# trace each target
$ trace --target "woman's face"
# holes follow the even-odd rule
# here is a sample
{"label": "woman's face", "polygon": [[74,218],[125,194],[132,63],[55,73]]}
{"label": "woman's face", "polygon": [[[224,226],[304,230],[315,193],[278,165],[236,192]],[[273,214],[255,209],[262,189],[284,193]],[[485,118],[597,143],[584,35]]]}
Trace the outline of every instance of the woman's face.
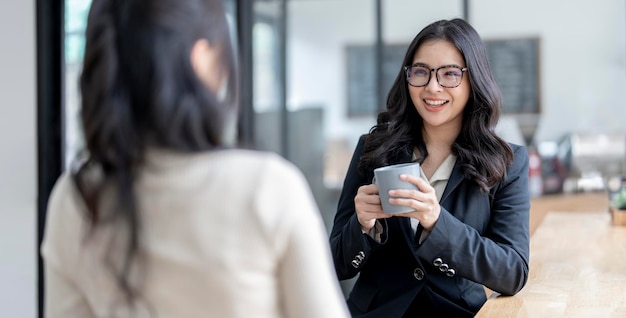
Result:
{"label": "woman's face", "polygon": [[[446,128],[461,129],[463,112],[470,95],[470,85],[467,73],[463,74],[461,82],[459,86],[451,88],[444,87],[440,85],[436,78],[435,72],[430,72],[430,79],[427,85],[422,87],[416,87],[412,86],[407,83],[411,99],[418,113],[423,119],[424,128]],[[466,67],[463,57],[456,47],[450,42],[445,40],[430,40],[421,44],[415,53],[411,65],[422,65],[429,69],[436,69],[442,66],[447,66],[454,65],[462,68]]]}

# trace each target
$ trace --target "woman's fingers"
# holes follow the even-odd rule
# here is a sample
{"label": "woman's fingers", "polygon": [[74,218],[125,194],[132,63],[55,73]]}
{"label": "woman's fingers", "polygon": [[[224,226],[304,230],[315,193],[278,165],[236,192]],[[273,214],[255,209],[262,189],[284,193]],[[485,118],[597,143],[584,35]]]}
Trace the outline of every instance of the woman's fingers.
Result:
{"label": "woman's fingers", "polygon": [[357,213],[361,212],[370,213],[378,213],[382,212],[382,207],[380,201],[379,195],[364,195],[362,194],[355,197],[355,206]]}
{"label": "woman's fingers", "polygon": [[371,184],[367,185],[364,185],[360,187],[359,188],[357,194],[378,194],[378,186],[375,184]]}
{"label": "woman's fingers", "polygon": [[429,192],[434,192],[434,188],[432,188],[427,180],[423,179],[423,178],[411,175],[402,174],[400,177],[401,180],[411,183],[417,186],[420,191],[428,193]]}
{"label": "woman's fingers", "polygon": [[411,217],[417,219],[426,227],[430,229],[439,216],[440,212],[440,207],[434,188],[425,180],[419,177],[407,175],[401,175],[401,179],[417,186],[419,190],[409,189],[398,189],[389,191],[390,198],[388,202],[394,205],[405,206],[413,209],[415,212],[400,214],[396,214],[399,216]]}
{"label": "woman's fingers", "polygon": [[355,208],[359,222],[364,230],[368,230],[374,226],[376,219],[391,217],[391,215],[384,214],[383,211],[378,193],[378,186],[371,184],[373,185],[368,185],[362,186],[358,189],[357,194],[354,200],[355,204]]}
{"label": "woman's fingers", "polygon": [[409,207],[413,209],[418,212],[429,212],[433,210],[434,209],[434,205],[429,203],[424,202],[413,199],[405,198],[390,198],[390,203],[394,205],[404,206]]}

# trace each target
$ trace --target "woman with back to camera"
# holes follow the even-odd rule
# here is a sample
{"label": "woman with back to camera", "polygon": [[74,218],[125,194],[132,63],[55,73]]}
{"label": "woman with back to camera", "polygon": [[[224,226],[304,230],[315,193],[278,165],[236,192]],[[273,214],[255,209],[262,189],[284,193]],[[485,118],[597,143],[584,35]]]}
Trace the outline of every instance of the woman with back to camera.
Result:
{"label": "woman with back to camera", "polygon": [[225,14],[220,0],[94,0],[88,16],[85,56],[80,81],[83,128],[88,155],[74,170],[62,174],[51,194],[42,252],[45,266],[45,314],[47,318],[90,317],[347,317],[348,312],[332,266],[332,260],[323,223],[304,177],[293,165],[273,154],[229,149],[236,110],[236,73]]}
{"label": "woman with back to camera", "polygon": [[[522,289],[528,279],[529,227],[528,159],[525,147],[506,143],[493,132],[499,116],[501,97],[488,63],[485,47],[477,32],[463,19],[435,21],[418,33],[409,46],[400,71],[389,93],[386,110],[379,114],[376,125],[359,140],[345,179],[330,239],[337,275],[343,280],[359,275],[349,296],[348,305],[353,317],[417,317],[432,313],[439,317],[472,317],[486,301],[484,286],[504,295],[513,295]],[[411,161],[421,162],[421,176],[400,176],[404,180],[415,184],[420,190],[390,190],[390,204],[411,207],[413,212],[391,215],[383,213],[376,184],[372,184],[373,168]]]}

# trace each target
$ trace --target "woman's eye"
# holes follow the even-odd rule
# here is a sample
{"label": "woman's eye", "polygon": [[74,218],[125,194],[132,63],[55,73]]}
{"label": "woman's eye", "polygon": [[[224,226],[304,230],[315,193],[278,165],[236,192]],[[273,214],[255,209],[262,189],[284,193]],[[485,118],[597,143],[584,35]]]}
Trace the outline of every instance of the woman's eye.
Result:
{"label": "woman's eye", "polygon": [[430,72],[426,69],[422,68],[417,68],[419,69],[414,69],[413,74],[415,76],[425,76]]}
{"label": "woman's eye", "polygon": [[445,71],[444,74],[445,77],[451,77],[449,78],[459,77],[461,76],[461,72],[456,70],[448,70],[450,71]]}

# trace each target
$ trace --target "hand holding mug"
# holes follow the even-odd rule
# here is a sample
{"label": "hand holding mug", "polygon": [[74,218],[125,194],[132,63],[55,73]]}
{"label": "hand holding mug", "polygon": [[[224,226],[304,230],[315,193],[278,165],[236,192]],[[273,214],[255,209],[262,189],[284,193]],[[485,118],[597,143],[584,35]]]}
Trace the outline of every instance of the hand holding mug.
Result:
{"label": "hand holding mug", "polygon": [[407,189],[394,189],[389,191],[390,198],[389,200],[390,204],[411,209],[411,212],[403,213],[398,215],[417,219],[424,228],[430,231],[439,217],[441,209],[434,188],[424,179],[420,177],[406,174],[401,174],[399,178],[416,186],[419,190]]}
{"label": "hand holding mug", "polygon": [[391,217],[393,215],[385,214],[383,211],[379,194],[378,186],[375,184],[360,186],[354,200],[357,217],[362,229],[367,232],[375,225],[376,219]]}
{"label": "hand holding mug", "polygon": [[[418,186],[407,180],[402,180],[399,176],[404,175],[412,176],[419,178],[421,172],[419,163],[403,163],[377,168],[374,171],[374,183],[378,186],[379,192],[380,200],[384,213],[391,214],[410,212],[414,210],[411,206],[405,205],[392,204],[389,200],[399,194],[390,195],[390,191],[395,190],[408,190],[401,193],[398,195],[407,195],[407,193],[418,192],[419,190]],[[404,201],[399,202],[404,203]]]}

